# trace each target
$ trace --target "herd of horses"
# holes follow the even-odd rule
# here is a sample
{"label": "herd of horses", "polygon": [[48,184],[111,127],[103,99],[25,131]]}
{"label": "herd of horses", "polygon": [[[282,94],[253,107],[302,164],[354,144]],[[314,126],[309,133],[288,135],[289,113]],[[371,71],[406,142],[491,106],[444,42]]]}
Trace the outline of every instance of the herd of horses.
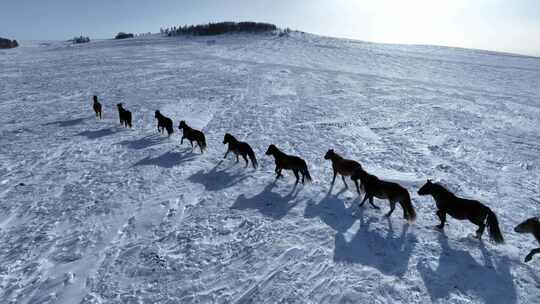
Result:
{"label": "herd of horses", "polygon": [[[374,209],[381,209],[373,203],[375,198],[389,201],[390,209],[384,216],[390,217],[398,203],[403,211],[403,218],[412,223],[416,218],[416,213],[408,190],[397,183],[383,180],[365,170],[359,162],[342,157],[332,149],[325,154],[324,158],[331,161],[333,170],[332,186],[334,185],[337,175],[341,175],[344,184],[347,189],[348,187],[345,177],[349,177],[354,182],[358,195],[365,194],[358,207],[363,206],[367,200]],[[478,201],[458,197],[439,183],[435,183],[428,179],[426,183],[417,191],[418,195],[424,196],[429,195],[434,199],[436,206],[436,214],[440,221],[436,228],[442,231],[445,227],[447,215],[459,220],[467,220],[478,226],[475,237],[480,240],[487,226],[490,238],[496,243],[503,243],[504,239],[496,215],[490,208]],[[297,156],[287,154],[278,149],[275,145],[271,143],[265,154],[274,157],[276,179],[283,177],[282,170],[291,170],[296,178],[295,187],[300,181],[300,174],[302,185],[312,180],[306,161]],[[229,144],[224,159],[231,152],[235,154],[237,163],[240,155],[244,160],[247,169],[250,161],[255,170],[258,166],[254,151],[248,143],[237,140],[233,135],[226,133],[222,144]],[[191,128],[183,119],[178,127],[182,132],[181,145],[186,138],[190,143],[193,150],[196,142],[202,155],[207,147],[205,136],[202,131]],[[540,217],[533,217],[516,226],[514,230],[517,233],[532,233],[540,244]],[[174,133],[173,120],[156,109],[155,114],[158,132],[162,133],[167,132],[168,138]],[[132,128],[132,113],[124,108],[122,103],[118,103],[117,107],[121,126]],[[93,96],[93,108],[97,118],[102,119],[102,105],[98,102],[97,96]],[[534,255],[540,253],[540,247],[530,251],[525,258],[525,262],[530,261]]]}

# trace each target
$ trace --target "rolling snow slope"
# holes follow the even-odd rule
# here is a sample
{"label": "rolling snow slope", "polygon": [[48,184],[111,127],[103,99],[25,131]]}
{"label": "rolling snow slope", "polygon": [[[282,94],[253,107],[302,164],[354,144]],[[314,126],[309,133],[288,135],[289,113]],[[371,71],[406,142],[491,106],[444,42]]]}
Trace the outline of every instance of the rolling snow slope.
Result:
{"label": "rolling snow slope", "polygon": [[[540,256],[527,265],[521,261],[536,244],[531,236],[513,234],[513,226],[538,212],[540,198],[540,59],[474,50],[426,46],[385,45],[299,34],[290,37],[229,35],[207,38],[164,38],[156,36],[118,41],[100,41],[75,46],[54,42],[34,42],[0,53],[0,303],[507,303],[538,303],[540,299]],[[368,171],[408,187],[419,216],[415,225],[406,225],[398,209],[389,221],[382,216],[389,206],[385,201],[375,201],[383,210],[357,209],[358,197],[353,191],[345,190],[339,178],[330,192],[331,165],[322,158],[328,148],[362,163]],[[507,242],[502,246],[470,238],[474,225],[449,219],[445,235],[432,229],[437,222],[434,200],[415,194],[426,178],[437,179],[462,196],[479,199],[496,211]],[[307,162],[315,182],[294,189],[290,171],[285,179],[274,183],[273,160],[263,154],[271,142],[286,152],[302,156]],[[169,139],[157,134],[153,113],[157,109],[174,120],[176,127],[180,118],[206,133],[209,149],[206,155],[192,153],[188,143],[179,147],[179,130]],[[257,171],[235,164],[233,158],[222,160],[226,148],[221,142],[226,131],[251,144],[261,165]],[[120,102],[134,114],[134,130],[120,128],[114,104]],[[91,107],[91,95],[98,95],[104,107],[104,120],[96,122]]]}

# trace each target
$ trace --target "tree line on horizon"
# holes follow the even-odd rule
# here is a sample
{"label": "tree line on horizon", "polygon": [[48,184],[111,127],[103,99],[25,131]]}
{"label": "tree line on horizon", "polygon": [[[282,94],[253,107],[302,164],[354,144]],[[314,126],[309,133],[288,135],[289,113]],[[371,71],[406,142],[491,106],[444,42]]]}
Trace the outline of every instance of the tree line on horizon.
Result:
{"label": "tree line on horizon", "polygon": [[251,22],[220,22],[218,23],[212,23],[197,25],[189,25],[169,27],[160,29],[160,33],[163,35],[168,36],[191,35],[200,36],[219,35],[229,33],[256,33],[273,32],[279,29],[277,26],[269,23]]}

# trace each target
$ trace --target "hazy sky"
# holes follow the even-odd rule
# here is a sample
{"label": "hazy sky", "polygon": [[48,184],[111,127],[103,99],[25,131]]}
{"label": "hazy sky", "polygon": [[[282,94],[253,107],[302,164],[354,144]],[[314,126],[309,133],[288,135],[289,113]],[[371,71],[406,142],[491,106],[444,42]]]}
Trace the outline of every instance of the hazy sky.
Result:
{"label": "hazy sky", "polygon": [[234,21],[247,20],[271,22],[281,26],[319,34],[379,42],[429,44],[456,46],[513,52],[540,56],[540,0],[379,0],[375,1],[355,0],[151,0],[0,0],[0,36],[20,39],[67,39],[80,34],[88,35],[92,38],[110,38],[118,31],[141,32],[157,32],[161,26],[202,23],[213,21]]}

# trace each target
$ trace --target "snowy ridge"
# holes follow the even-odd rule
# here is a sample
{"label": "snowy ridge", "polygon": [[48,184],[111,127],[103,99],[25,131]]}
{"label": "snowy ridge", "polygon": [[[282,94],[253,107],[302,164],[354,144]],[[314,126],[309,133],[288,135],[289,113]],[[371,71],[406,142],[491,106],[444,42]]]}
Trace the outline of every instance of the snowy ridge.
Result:
{"label": "snowy ridge", "polygon": [[[428,303],[537,303],[540,299],[539,259],[523,264],[524,255],[538,244],[530,236],[512,233],[516,223],[537,214],[540,201],[540,59],[441,47],[388,45],[295,34],[286,39],[272,36],[235,35],[207,38],[164,38],[155,36],[119,41],[99,41],[77,46],[40,42],[0,53],[0,295],[1,303]],[[339,178],[330,193],[331,164],[322,158],[329,147],[348,158],[358,160],[370,172],[403,185],[410,191],[418,216],[416,224],[408,226],[397,211],[389,221],[382,216],[389,204],[380,200],[381,212],[367,206],[357,209],[358,195],[344,188]],[[420,197],[415,193],[427,177],[437,179],[461,196],[479,199],[497,213],[507,243],[496,246],[486,239],[482,243],[470,237],[475,228],[472,224],[449,219],[445,235],[431,228],[437,221],[433,199]],[[291,174],[274,184],[273,160],[263,154],[271,142],[285,152],[306,158],[314,183],[294,188]],[[222,161],[226,148],[221,142],[226,131],[253,146],[261,168],[255,170],[234,164],[234,156]],[[188,143],[179,147],[180,131],[176,128],[181,118],[207,134],[208,154],[192,153]],[[169,139],[158,134],[153,115],[156,108],[174,120],[175,134]],[[134,130],[119,127],[115,105],[120,101],[133,113]],[[91,95],[98,95],[103,105],[104,120],[96,122],[91,109]]]}

